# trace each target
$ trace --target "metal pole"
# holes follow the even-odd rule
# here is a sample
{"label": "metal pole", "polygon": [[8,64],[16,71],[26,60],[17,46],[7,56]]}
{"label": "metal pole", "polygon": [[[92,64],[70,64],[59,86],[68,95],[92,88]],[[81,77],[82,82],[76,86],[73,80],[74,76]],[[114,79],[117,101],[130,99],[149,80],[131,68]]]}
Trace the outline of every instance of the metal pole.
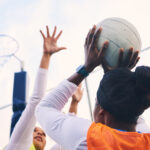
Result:
{"label": "metal pole", "polygon": [[15,55],[13,55],[16,59],[17,60],[20,62],[21,71],[24,71],[24,62],[21,60]]}
{"label": "metal pole", "polygon": [[148,47],[141,50],[141,52],[143,52],[149,49],[150,49],[150,47]]}
{"label": "metal pole", "polygon": [[6,105],[5,105],[1,107],[0,106],[0,110],[7,108],[7,107],[12,106],[12,104],[8,104]]}
{"label": "metal pole", "polygon": [[92,109],[91,102],[90,98],[88,85],[87,78],[85,78],[85,84],[87,96],[89,107],[89,109],[92,122],[93,120]]}

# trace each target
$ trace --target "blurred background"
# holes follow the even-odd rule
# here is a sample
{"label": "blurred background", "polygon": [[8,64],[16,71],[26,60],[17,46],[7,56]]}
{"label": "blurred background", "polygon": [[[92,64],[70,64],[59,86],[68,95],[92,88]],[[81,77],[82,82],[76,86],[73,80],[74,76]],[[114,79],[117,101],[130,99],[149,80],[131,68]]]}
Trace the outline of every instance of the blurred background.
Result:
{"label": "blurred background", "polygon": [[[56,24],[59,30],[63,30],[63,33],[59,41],[58,46],[67,46],[67,50],[61,52],[53,56],[50,66],[49,73],[49,78],[47,86],[47,92],[52,88],[53,88],[61,81],[73,73],[78,66],[84,62],[84,44],[85,38],[90,28],[95,24],[108,17],[120,17],[128,20],[135,26],[141,35],[142,43],[142,49],[146,48],[150,46],[150,25],[149,12],[150,0],[127,0],[125,1],[115,0],[47,0],[0,0],[0,34],[6,34],[12,37],[17,41],[19,48],[15,54],[19,59],[24,61],[24,67],[29,77],[28,96],[30,96],[32,92],[36,73],[39,65],[42,54],[42,46],[43,42],[39,30],[41,29],[45,32],[45,26],[48,24],[51,32]],[[0,61],[3,62],[0,66],[0,149],[8,143],[9,139],[10,128],[12,113],[12,97],[13,87],[14,73],[20,71],[20,65],[15,57],[10,56],[5,61],[0,56]],[[91,74],[87,79],[92,106],[93,110],[96,91],[100,80],[103,75],[101,68],[97,68],[97,71]],[[91,119],[85,88],[83,99],[79,105],[78,116]],[[141,58],[138,65],[150,65],[150,51],[149,49],[141,54]],[[145,121],[150,125],[149,117],[150,113],[148,109],[144,114]],[[46,150],[48,150],[54,143],[51,139],[47,137],[47,143]],[[67,104],[63,111],[67,113],[69,104]],[[3,107],[9,105],[7,108]]]}

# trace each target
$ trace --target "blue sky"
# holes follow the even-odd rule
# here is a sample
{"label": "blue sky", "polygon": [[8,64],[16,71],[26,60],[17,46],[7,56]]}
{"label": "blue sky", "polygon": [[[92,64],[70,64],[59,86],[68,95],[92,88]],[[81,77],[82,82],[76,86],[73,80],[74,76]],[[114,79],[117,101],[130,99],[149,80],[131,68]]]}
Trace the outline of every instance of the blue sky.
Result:
{"label": "blue sky", "polygon": [[[83,63],[84,59],[83,47],[86,34],[93,24],[96,24],[102,20],[108,17],[121,17],[128,20],[135,25],[139,32],[141,36],[142,42],[142,49],[150,45],[150,31],[149,8],[150,4],[149,0],[143,0],[145,1],[137,0],[127,0],[125,1],[115,0],[64,0],[66,1],[61,0],[0,0],[0,34],[7,34],[13,37],[18,41],[20,48],[16,55],[25,62],[25,69],[28,73],[30,79],[29,94],[30,95],[32,91],[35,77],[36,73],[38,67],[42,52],[42,39],[39,30],[41,29],[45,32],[45,25],[49,25],[52,32],[54,25],[58,25],[58,30],[62,29],[63,33],[58,44],[61,46],[65,46],[68,48],[67,51],[63,51],[58,54],[54,55],[51,62],[49,74],[48,89],[54,87],[62,80],[72,74],[79,65]],[[13,76],[14,72],[19,71],[20,68],[18,62],[12,57],[0,70],[0,92],[0,96],[2,99],[0,102],[0,106],[11,103],[12,96]],[[2,122],[2,128],[0,128],[0,132],[2,136],[0,136],[0,148],[8,142],[9,136],[9,129],[11,114],[11,108],[7,108],[7,109],[0,111],[0,122]],[[93,74],[88,78],[90,89],[92,89],[90,95],[93,101],[95,98],[95,93],[100,79],[102,75],[102,71]],[[88,109],[88,105],[86,100],[86,96],[85,94],[83,100],[79,107],[79,111],[78,115],[86,118],[90,118]],[[148,51],[141,55],[141,60],[139,64],[149,65],[150,63],[149,56],[150,58],[150,52]],[[63,110],[67,112],[68,106]],[[94,100],[91,105],[94,106]],[[50,141],[47,147],[51,145]],[[7,116],[5,118],[2,116]]]}

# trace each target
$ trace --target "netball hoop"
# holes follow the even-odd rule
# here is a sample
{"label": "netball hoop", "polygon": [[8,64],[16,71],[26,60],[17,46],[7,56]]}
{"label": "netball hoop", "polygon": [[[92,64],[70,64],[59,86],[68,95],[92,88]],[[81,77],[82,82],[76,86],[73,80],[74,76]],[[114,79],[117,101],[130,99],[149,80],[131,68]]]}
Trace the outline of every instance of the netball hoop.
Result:
{"label": "netball hoop", "polygon": [[4,34],[0,34],[0,68],[4,66],[4,64],[6,64],[11,57],[17,58],[15,59],[18,60],[21,66],[21,70],[23,70],[23,61],[20,60],[15,54],[19,49],[19,43],[12,37],[8,35]]}

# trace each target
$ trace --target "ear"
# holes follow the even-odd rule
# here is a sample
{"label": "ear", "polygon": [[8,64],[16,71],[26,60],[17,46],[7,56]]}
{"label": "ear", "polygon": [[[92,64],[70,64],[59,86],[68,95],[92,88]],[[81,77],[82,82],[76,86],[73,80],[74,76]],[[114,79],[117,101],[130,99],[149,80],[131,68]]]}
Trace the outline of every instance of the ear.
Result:
{"label": "ear", "polygon": [[104,124],[105,122],[104,123],[105,110],[104,109],[100,107],[95,118],[95,122],[98,123],[99,122]]}
{"label": "ear", "polygon": [[98,113],[99,117],[104,115],[105,111],[101,106]]}

